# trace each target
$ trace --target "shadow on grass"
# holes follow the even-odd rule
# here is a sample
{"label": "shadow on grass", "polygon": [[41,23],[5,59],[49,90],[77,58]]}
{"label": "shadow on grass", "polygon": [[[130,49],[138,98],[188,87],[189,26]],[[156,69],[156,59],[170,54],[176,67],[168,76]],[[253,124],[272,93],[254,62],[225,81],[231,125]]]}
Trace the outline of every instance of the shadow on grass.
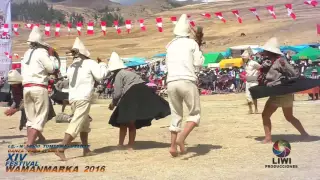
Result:
{"label": "shadow on grass", "polygon": [[223,147],[219,145],[205,144],[198,144],[197,146],[193,147],[187,147],[187,153],[194,153],[194,154],[188,157],[183,158],[182,160],[188,160],[192,158],[205,155],[211,151],[211,150],[220,149]]}
{"label": "shadow on grass", "polygon": [[[275,141],[280,140],[285,140],[289,142],[289,143],[302,142],[309,142],[320,141],[320,136],[311,136],[311,135],[307,138],[302,137],[301,135],[287,134],[280,134],[278,135],[272,135],[272,139],[274,143]],[[259,137],[255,137],[253,138],[257,141],[263,141],[265,137],[264,136],[260,136]],[[246,137],[249,138],[251,137]]]}

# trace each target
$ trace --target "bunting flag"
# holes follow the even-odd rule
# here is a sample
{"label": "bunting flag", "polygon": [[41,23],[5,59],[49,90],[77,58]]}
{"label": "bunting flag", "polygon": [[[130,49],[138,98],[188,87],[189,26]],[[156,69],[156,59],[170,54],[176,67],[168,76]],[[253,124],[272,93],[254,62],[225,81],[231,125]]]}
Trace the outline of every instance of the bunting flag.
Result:
{"label": "bunting flag", "polygon": [[106,36],[106,31],[107,23],[104,21],[102,21],[100,25],[101,25],[101,30],[104,36]]}
{"label": "bunting flag", "polygon": [[255,15],[258,21],[260,21],[260,18],[256,10],[256,8],[250,8],[249,10]]}
{"label": "bunting flag", "polygon": [[172,23],[175,24],[177,23],[177,17],[175,16],[173,16],[170,18]]}
{"label": "bunting flag", "polygon": [[158,28],[159,33],[160,32],[163,32],[163,27],[162,18],[161,17],[157,17],[156,20],[156,24]]}
{"label": "bunting flag", "polygon": [[15,59],[19,59],[19,55],[15,53],[16,54],[12,54],[17,58]]}
{"label": "bunting flag", "polygon": [[126,28],[128,33],[130,33],[132,26],[131,20],[126,20],[125,23]]}
{"label": "bunting flag", "polygon": [[320,35],[320,24],[317,24],[317,34]]}
{"label": "bunting flag", "polygon": [[50,24],[46,23],[48,24],[45,24],[45,34],[46,36],[50,36]]}
{"label": "bunting flag", "polygon": [[76,26],[77,31],[79,36],[81,36],[82,23],[80,22],[78,22]]}
{"label": "bunting flag", "polygon": [[3,27],[3,33],[2,34],[3,36],[7,36],[9,32],[9,24],[4,24]]}
{"label": "bunting flag", "polygon": [[191,19],[191,15],[188,15],[189,23],[191,26],[191,27],[195,27],[196,26],[195,22]]}
{"label": "bunting flag", "polygon": [[319,3],[315,0],[308,0],[304,2],[304,3],[308,5],[313,5],[311,6],[316,7],[318,4]]}
{"label": "bunting flag", "polygon": [[57,37],[61,36],[60,35],[61,24],[59,23],[56,24],[55,35]]}
{"label": "bunting flag", "polygon": [[122,33],[121,32],[121,27],[120,29],[118,21],[114,21],[114,25],[116,29],[118,34]]}
{"label": "bunting flag", "polygon": [[293,13],[293,11],[292,4],[285,4],[285,8],[286,7],[288,12],[288,16],[291,16],[293,20],[294,19],[295,21],[296,17],[295,13]]}
{"label": "bunting flag", "polygon": [[89,35],[93,35],[94,33],[94,23],[92,22],[88,22],[87,27],[87,34]]}
{"label": "bunting flag", "polygon": [[274,7],[272,6],[267,6],[266,8],[273,17],[275,20],[276,18],[276,16],[274,11]]}
{"label": "bunting flag", "polygon": [[142,31],[146,31],[146,28],[144,24],[144,19],[140,19],[139,22],[141,30]]}
{"label": "bunting flag", "polygon": [[12,59],[12,57],[9,52],[4,52],[7,58]]}
{"label": "bunting flag", "polygon": [[242,19],[239,15],[239,11],[237,10],[233,10],[232,12],[237,18],[239,23],[242,23]]}
{"label": "bunting flag", "polygon": [[215,15],[224,23],[226,23],[226,20],[223,18],[222,13],[223,12],[216,12]]}
{"label": "bunting flag", "polygon": [[33,25],[31,23],[27,23],[26,25],[25,23],[25,27],[31,29],[33,28]]}
{"label": "bunting flag", "polygon": [[211,18],[211,14],[209,13],[202,13],[201,15],[207,18]]}
{"label": "bunting flag", "polygon": [[13,28],[15,35],[19,35],[18,31],[19,25],[20,24],[15,24],[14,23]]}
{"label": "bunting flag", "polygon": [[72,26],[72,23],[68,22],[67,29],[68,27],[68,34],[70,34]]}
{"label": "bunting flag", "polygon": [[32,30],[33,28],[33,27],[37,26],[39,29],[40,25],[41,24],[32,24]]}

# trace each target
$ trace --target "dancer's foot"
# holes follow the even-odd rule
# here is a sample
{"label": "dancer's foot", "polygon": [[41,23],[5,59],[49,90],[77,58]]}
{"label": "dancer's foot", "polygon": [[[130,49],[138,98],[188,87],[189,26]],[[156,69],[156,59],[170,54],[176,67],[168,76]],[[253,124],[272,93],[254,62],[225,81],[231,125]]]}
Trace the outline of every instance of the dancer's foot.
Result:
{"label": "dancer's foot", "polygon": [[170,147],[169,153],[170,153],[172,157],[177,157],[178,156],[177,147],[177,146],[173,147]]}
{"label": "dancer's foot", "polygon": [[84,149],[83,152],[83,156],[92,156],[98,154],[94,152],[89,149]]}
{"label": "dancer's foot", "polygon": [[258,114],[258,110],[256,108],[255,113],[256,114]]}
{"label": "dancer's foot", "polygon": [[56,149],[55,154],[57,156],[62,160],[60,161],[67,161],[67,159],[64,153],[64,150],[58,149]]}
{"label": "dancer's foot", "polygon": [[306,134],[301,134],[300,141],[302,141],[306,140],[311,136],[309,134],[305,133]]}
{"label": "dancer's foot", "polygon": [[178,145],[180,150],[180,154],[185,154],[186,152],[185,146],[184,142],[181,142],[177,141],[177,145]]}
{"label": "dancer's foot", "polygon": [[267,144],[272,143],[272,139],[265,138],[262,142],[263,144]]}
{"label": "dancer's foot", "polygon": [[249,110],[248,113],[249,114],[253,114],[253,110]]}
{"label": "dancer's foot", "polygon": [[133,147],[134,146],[128,145],[127,148],[128,151],[133,151],[134,150]]}

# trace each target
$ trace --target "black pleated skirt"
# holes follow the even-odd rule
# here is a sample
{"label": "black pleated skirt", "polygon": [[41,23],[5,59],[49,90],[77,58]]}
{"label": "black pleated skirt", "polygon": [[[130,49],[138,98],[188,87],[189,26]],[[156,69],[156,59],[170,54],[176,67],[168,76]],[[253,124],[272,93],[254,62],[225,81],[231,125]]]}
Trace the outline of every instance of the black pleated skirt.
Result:
{"label": "black pleated skirt", "polygon": [[135,121],[135,125],[137,129],[148,126],[151,126],[151,121],[154,119],[158,120],[167,116],[171,114],[169,104],[166,100],[159,96],[151,89],[144,84],[135,84],[124,94],[110,118],[109,123],[110,124],[115,127],[120,127],[121,124],[127,124],[131,121]]}
{"label": "black pleated skirt", "polygon": [[299,78],[297,79],[289,80],[285,82],[282,84],[270,87],[264,86],[256,86],[249,88],[250,92],[253,99],[257,99],[272,96],[277,96],[281,95],[290,94],[310,89],[315,87],[320,86],[320,80],[315,79],[303,78]]}

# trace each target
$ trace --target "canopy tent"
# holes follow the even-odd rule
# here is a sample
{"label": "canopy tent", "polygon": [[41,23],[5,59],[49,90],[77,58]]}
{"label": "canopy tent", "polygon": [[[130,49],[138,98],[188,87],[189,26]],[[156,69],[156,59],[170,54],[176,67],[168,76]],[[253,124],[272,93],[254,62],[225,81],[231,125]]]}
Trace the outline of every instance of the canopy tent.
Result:
{"label": "canopy tent", "polygon": [[242,58],[235,58],[231,59],[225,59],[221,60],[219,64],[220,64],[220,68],[224,68],[235,67],[239,67],[243,66],[243,62]]}
{"label": "canopy tent", "polygon": [[133,57],[135,58],[125,58],[121,59],[125,62],[125,66],[130,67],[138,66],[148,64],[144,61],[147,59],[143,58],[139,58]]}
{"label": "canopy tent", "polygon": [[288,51],[291,51],[298,52],[298,53],[304,50],[305,49],[311,47],[308,45],[299,45],[295,46],[280,46],[280,50],[285,53]]}
{"label": "canopy tent", "polygon": [[305,60],[309,59],[313,61],[317,61],[315,60],[320,59],[320,49],[313,48],[309,47],[310,48],[307,48],[303,50],[299,53],[293,56],[292,55],[292,60],[296,61],[298,60],[307,59]]}
{"label": "canopy tent", "polygon": [[311,76],[313,70],[317,70],[318,74],[320,74],[320,66],[316,66],[314,67],[307,67],[304,72],[304,76],[309,77]]}
{"label": "canopy tent", "polygon": [[218,63],[223,59],[224,59],[223,55],[220,53],[206,53],[208,54],[204,54],[205,60],[203,66],[206,67],[209,65],[207,64],[214,63]]}
{"label": "canopy tent", "polygon": [[157,54],[152,57],[154,58],[162,58],[166,57],[166,53],[159,53],[161,54]]}

